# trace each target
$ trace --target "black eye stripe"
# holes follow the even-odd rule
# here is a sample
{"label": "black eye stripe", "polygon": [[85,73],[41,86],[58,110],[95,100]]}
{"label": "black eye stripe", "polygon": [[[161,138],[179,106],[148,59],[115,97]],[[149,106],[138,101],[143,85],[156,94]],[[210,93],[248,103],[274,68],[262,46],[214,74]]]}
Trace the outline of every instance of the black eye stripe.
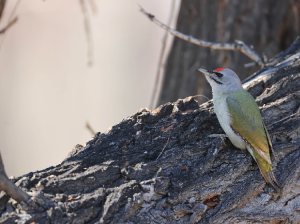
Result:
{"label": "black eye stripe", "polygon": [[224,83],[220,82],[214,78],[210,76],[211,80],[212,79],[217,83],[221,85]]}
{"label": "black eye stripe", "polygon": [[223,77],[223,74],[222,74],[218,72],[214,72],[219,78]]}

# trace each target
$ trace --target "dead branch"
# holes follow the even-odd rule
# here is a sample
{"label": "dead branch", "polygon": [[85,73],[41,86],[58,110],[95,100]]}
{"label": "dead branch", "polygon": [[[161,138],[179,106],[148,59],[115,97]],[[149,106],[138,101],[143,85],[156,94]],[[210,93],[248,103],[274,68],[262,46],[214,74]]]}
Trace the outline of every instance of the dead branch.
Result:
{"label": "dead branch", "polygon": [[86,127],[90,132],[93,136],[94,136],[96,132],[94,130],[89,123],[90,122],[86,122]]}
{"label": "dead branch", "polygon": [[80,4],[83,16],[84,16],[84,27],[86,35],[88,50],[87,54],[88,58],[88,64],[89,66],[93,65],[93,52],[92,39],[91,34],[90,23],[89,21],[87,9],[85,4],[84,0],[80,0]]}
{"label": "dead branch", "polygon": [[22,201],[27,202],[30,198],[30,196],[25,192],[21,189],[17,187],[14,183],[11,182],[7,176],[5,171],[4,166],[1,155],[0,153],[0,188],[4,191],[14,199],[19,202]]}
{"label": "dead branch", "polygon": [[[14,21],[12,24],[12,20],[13,21],[17,18],[13,19],[12,19],[15,14],[15,13],[17,9],[20,4],[21,0],[18,0],[15,5],[9,17],[8,23],[7,27],[9,27],[14,24]],[[1,49],[3,42],[5,38],[5,31],[3,36],[2,34],[2,36],[0,40],[0,49]],[[11,25],[9,25],[10,23]]]}
{"label": "dead branch", "polygon": [[243,42],[239,40],[236,40],[235,43],[219,43],[209,42],[194,38],[194,37],[190,35],[186,35],[179,32],[162,23],[158,20],[155,17],[155,16],[147,12],[141,7],[140,6],[140,11],[156,24],[172,34],[173,35],[187,41],[203,47],[208,47],[214,50],[229,50],[238,51],[243,53],[254,61],[263,68],[266,62],[253,50],[253,49],[249,47]]}

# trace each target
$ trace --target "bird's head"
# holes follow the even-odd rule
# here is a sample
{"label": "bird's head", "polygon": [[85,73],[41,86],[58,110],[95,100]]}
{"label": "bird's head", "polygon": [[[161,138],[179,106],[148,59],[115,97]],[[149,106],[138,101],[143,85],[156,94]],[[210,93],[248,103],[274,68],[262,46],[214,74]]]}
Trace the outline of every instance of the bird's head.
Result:
{"label": "bird's head", "polygon": [[198,70],[204,74],[206,79],[210,84],[212,88],[213,93],[216,94],[229,94],[237,91],[243,88],[240,80],[236,73],[230,69],[226,68],[220,68],[213,70],[207,70],[199,68]]}

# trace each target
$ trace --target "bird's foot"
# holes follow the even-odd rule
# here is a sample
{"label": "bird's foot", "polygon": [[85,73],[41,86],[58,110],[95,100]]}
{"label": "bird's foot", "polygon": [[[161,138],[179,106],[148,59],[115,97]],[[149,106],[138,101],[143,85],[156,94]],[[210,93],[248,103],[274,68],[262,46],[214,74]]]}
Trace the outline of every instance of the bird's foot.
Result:
{"label": "bird's foot", "polygon": [[218,137],[222,139],[223,143],[225,140],[225,138],[228,138],[228,135],[224,134],[212,134],[207,136],[213,138],[218,138]]}
{"label": "bird's foot", "polygon": [[228,138],[228,135],[224,134],[212,134],[207,137],[215,138],[217,137],[224,138]]}

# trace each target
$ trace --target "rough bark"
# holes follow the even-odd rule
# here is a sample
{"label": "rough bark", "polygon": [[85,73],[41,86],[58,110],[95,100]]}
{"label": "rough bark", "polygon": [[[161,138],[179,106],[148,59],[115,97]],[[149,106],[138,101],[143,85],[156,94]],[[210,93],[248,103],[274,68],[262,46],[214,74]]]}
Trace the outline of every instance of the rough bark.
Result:
{"label": "rough bark", "polygon": [[98,133],[85,146],[77,145],[69,155],[61,164],[41,171],[33,172],[12,180],[32,197],[35,202],[33,207],[22,202],[18,203],[3,192],[0,195],[0,210],[2,214],[0,223],[129,223],[263,223],[300,223],[300,164],[300,41],[298,40],[290,48],[276,56],[265,68],[254,74],[244,86],[256,99],[260,107],[263,118],[269,130],[278,161],[273,161],[274,174],[283,188],[282,192],[277,192],[265,182],[256,164],[248,152],[235,148],[228,139],[206,137],[210,134],[223,133],[215,115],[211,101],[200,105],[191,97],[162,105],[154,111],[143,109],[135,114],[124,119],[105,133]]}
{"label": "rough bark", "polygon": [[[232,43],[236,40],[241,40],[248,46],[253,45],[256,50],[261,56],[264,51],[269,58],[286,49],[299,34],[300,6],[300,0],[287,1],[275,0],[252,0],[248,1],[232,0],[227,1],[223,0],[186,0],[182,1],[176,29],[182,33],[194,36],[196,38],[212,42],[225,43]],[[260,68],[256,67],[248,69],[244,69],[244,64],[252,61],[241,53],[237,52],[216,50],[200,47],[182,40],[175,38],[173,45],[168,58],[160,95],[158,101],[158,105],[169,102],[173,102],[180,98],[201,94],[211,98],[211,89],[209,85],[201,75],[196,70],[197,66],[207,69],[213,69],[221,67],[232,68],[240,77],[242,81],[244,79]],[[199,102],[204,102],[205,98],[199,98]]]}

